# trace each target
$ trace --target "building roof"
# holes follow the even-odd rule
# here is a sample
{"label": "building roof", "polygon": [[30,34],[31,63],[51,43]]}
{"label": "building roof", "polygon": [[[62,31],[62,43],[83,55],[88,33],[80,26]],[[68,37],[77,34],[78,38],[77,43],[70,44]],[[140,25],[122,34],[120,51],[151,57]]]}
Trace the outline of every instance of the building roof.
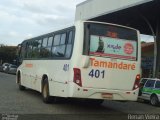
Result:
{"label": "building roof", "polygon": [[75,19],[76,21],[79,20],[86,20],[94,18],[100,16],[107,14],[114,13],[114,12],[122,10],[128,8],[142,4],[152,1],[153,0],[87,0],[77,5],[76,10],[76,15]]}

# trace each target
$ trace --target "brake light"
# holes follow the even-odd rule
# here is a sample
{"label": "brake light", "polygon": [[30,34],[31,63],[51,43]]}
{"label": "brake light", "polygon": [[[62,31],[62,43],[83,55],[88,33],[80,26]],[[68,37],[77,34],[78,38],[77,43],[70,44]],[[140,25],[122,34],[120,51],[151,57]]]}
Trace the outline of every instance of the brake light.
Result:
{"label": "brake light", "polygon": [[80,86],[82,87],[81,74],[81,70],[78,68],[73,68],[74,72],[74,80],[73,78],[74,83],[75,83]]}
{"label": "brake light", "polygon": [[139,88],[140,84],[139,85],[140,81],[140,75],[139,73],[136,77],[135,82],[133,88],[134,91],[136,89]]}

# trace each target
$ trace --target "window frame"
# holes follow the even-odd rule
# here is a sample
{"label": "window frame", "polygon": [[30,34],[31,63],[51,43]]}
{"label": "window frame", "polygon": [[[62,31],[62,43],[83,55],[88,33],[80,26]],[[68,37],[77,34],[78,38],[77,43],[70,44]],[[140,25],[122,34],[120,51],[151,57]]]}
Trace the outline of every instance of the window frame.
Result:
{"label": "window frame", "polygon": [[[145,84],[144,87],[147,88],[154,88],[155,86],[156,80],[150,79],[148,79]],[[154,83],[152,87],[150,87],[146,86],[149,81],[154,81]]]}

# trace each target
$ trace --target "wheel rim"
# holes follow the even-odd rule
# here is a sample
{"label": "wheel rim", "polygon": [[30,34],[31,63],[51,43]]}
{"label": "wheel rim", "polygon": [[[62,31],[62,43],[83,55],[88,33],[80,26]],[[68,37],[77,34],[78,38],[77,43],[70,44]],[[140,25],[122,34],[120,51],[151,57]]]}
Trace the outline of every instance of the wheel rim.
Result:
{"label": "wheel rim", "polygon": [[43,90],[43,95],[45,99],[47,96],[47,85],[44,85]]}
{"label": "wheel rim", "polygon": [[156,105],[157,101],[157,98],[156,97],[152,97],[151,99],[151,103],[152,105]]}

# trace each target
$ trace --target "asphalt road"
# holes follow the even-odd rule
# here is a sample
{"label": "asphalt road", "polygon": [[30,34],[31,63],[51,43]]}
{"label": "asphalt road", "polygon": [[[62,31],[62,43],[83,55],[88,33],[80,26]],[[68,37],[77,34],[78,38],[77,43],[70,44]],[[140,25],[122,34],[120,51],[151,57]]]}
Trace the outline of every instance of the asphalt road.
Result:
{"label": "asphalt road", "polygon": [[[52,117],[57,118],[57,117],[61,117],[61,119],[66,119],[66,118],[70,119],[74,118],[81,119],[87,118],[87,120],[100,119],[98,120],[105,119],[111,117],[117,119],[115,118],[121,119],[128,118],[128,114],[160,114],[160,107],[156,107],[149,105],[151,104],[140,102],[124,102],[110,101],[106,101],[101,105],[98,106],[94,105],[89,105],[83,104],[83,102],[75,100],[64,101],[58,104],[44,104],[42,101],[41,94],[35,91],[27,89],[28,90],[23,91],[19,91],[18,86],[17,86],[15,81],[16,77],[15,75],[6,74],[4,73],[0,73],[0,112],[2,115],[3,120],[4,120],[5,116],[8,115],[19,115],[17,120],[22,119],[29,119],[33,118],[33,120],[38,117],[38,119],[51,119]],[[15,116],[6,116],[9,117],[17,117]]]}

